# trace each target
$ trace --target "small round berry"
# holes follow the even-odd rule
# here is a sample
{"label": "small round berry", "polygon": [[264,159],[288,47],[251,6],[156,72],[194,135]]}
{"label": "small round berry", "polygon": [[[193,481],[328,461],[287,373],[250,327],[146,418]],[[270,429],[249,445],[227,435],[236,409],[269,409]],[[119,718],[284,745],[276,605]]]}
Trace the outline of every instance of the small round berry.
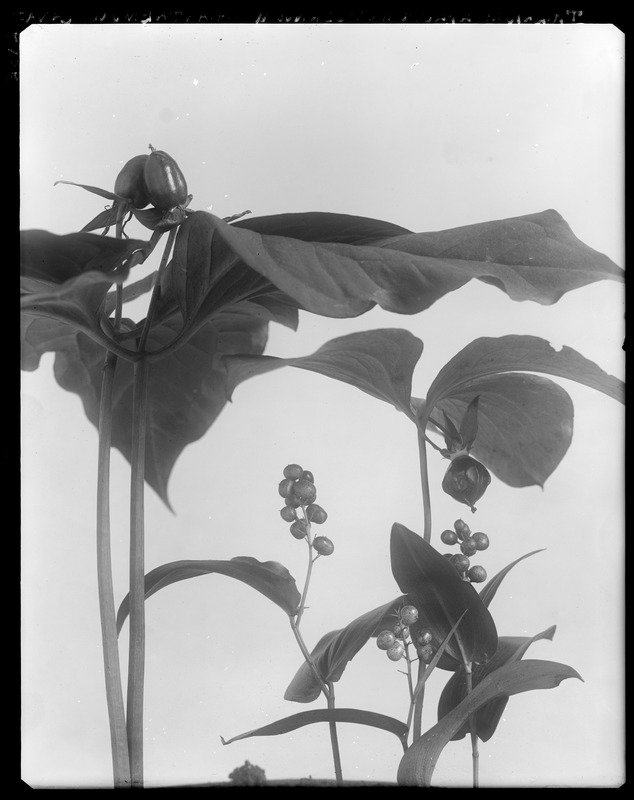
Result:
{"label": "small round berry", "polygon": [[334,546],[332,542],[329,538],[323,536],[319,536],[314,539],[312,544],[314,549],[316,550],[318,554],[325,556],[332,554],[334,550]]}
{"label": "small round berry", "polygon": [[290,496],[293,490],[295,482],[294,479],[286,478],[280,482],[278,486],[279,495],[285,498]]}
{"label": "small round berry", "polygon": [[489,538],[485,533],[481,532],[477,532],[472,535],[473,542],[475,542],[477,550],[482,551],[488,548],[490,543]]}
{"label": "small round berry", "polygon": [[301,505],[301,500],[292,494],[284,498],[285,505],[290,507],[297,510]]}
{"label": "small round berry", "polygon": [[454,528],[459,538],[462,540],[468,536],[469,536],[471,532],[469,526],[461,519],[455,521]]}
{"label": "small round berry", "polygon": [[300,478],[308,481],[312,483],[314,483],[314,478],[313,473],[307,470],[303,470],[301,473]]}
{"label": "small round berry", "polygon": [[417,649],[417,653],[420,659],[426,663],[430,663],[434,656],[436,651],[434,647],[428,644],[422,646]]}
{"label": "small round berry", "polygon": [[458,539],[457,533],[453,531],[448,529],[441,533],[440,538],[443,543],[447,545],[455,545]]}
{"label": "small round berry", "polygon": [[303,478],[296,481],[293,490],[293,495],[305,504],[312,504],[316,498],[316,490],[314,484]]}
{"label": "small round berry", "polygon": [[309,520],[317,524],[321,524],[325,522],[328,516],[325,510],[320,506],[316,504],[310,504],[306,509],[306,514]]}
{"label": "small round berry", "polygon": [[417,637],[417,644],[420,646],[431,644],[433,640],[433,635],[430,630],[421,631]]}
{"label": "small round berry", "polygon": [[289,478],[295,480],[301,477],[303,471],[301,466],[297,464],[289,464],[284,468],[283,472],[284,478]]}
{"label": "small round berry", "polygon": [[470,556],[474,555],[477,551],[477,546],[475,542],[472,537],[466,537],[460,546],[462,553],[466,556]]}
{"label": "small round berry", "polygon": [[468,571],[467,576],[472,582],[479,583],[486,581],[487,575],[486,570],[481,566],[477,565],[472,567]]}
{"label": "small round berry", "polygon": [[393,661],[398,661],[403,657],[404,653],[404,645],[400,642],[396,641],[386,652],[389,659]]}
{"label": "small round berry", "polygon": [[403,638],[408,626],[398,623],[393,626],[392,630],[395,635],[399,638]]}
{"label": "small round berry", "polygon": [[396,638],[392,632],[388,630],[383,630],[377,637],[377,647],[382,650],[387,650],[391,647],[396,643]]}
{"label": "small round berry", "polygon": [[453,559],[452,562],[455,567],[460,574],[465,573],[469,569],[470,563],[469,559],[464,555],[456,554]]}
{"label": "small round berry", "polygon": [[400,618],[401,622],[405,625],[411,625],[417,621],[419,613],[416,607],[412,605],[407,605],[402,608],[400,612]]}
{"label": "small round berry", "polygon": [[453,559],[453,558],[455,554],[454,554],[447,552],[448,553],[443,553],[443,556],[448,559],[450,560]]}
{"label": "small round berry", "polygon": [[280,514],[283,520],[290,523],[295,521],[297,519],[297,515],[295,509],[289,506],[285,506],[280,510]]}
{"label": "small round berry", "polygon": [[298,539],[304,539],[307,533],[307,526],[305,521],[301,520],[297,520],[290,525],[290,531],[293,536]]}

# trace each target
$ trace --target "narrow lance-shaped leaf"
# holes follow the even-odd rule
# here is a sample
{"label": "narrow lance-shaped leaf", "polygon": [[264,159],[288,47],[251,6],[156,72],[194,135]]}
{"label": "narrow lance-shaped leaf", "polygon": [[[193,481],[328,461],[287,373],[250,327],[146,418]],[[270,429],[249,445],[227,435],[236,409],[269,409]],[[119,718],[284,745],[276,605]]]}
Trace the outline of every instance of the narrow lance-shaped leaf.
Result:
{"label": "narrow lance-shaped leaf", "polygon": [[310,356],[283,359],[265,356],[257,357],[235,356],[226,357],[228,390],[230,395],[238,384],[251,377],[286,366],[290,366],[315,372],[352,385],[368,394],[391,404],[406,414],[411,415],[410,404],[412,374],[423,350],[423,343],[409,332],[401,329],[380,329],[350,334],[330,340]]}
{"label": "narrow lance-shaped leaf", "polygon": [[573,668],[560,663],[540,660],[524,660],[507,664],[484,678],[462,702],[425,733],[408,748],[399,765],[397,779],[399,784],[429,787],[436,764],[445,746],[465,723],[471,714],[475,713],[482,705],[500,696],[509,696],[526,691],[555,688],[566,678],[582,678]]}
{"label": "narrow lance-shaped leaf", "polygon": [[258,728],[233,737],[227,740],[221,737],[223,745],[227,745],[236,741],[257,736],[268,736],[284,734],[304,726],[321,722],[354,723],[369,726],[395,734],[401,742],[405,742],[408,732],[407,726],[401,721],[389,716],[364,710],[345,708],[336,708],[332,709],[316,709],[298,713]]}
{"label": "narrow lance-shaped leaf", "polygon": [[[146,599],[161,589],[173,583],[204,575],[216,573],[237,579],[255,589],[278,605],[290,616],[296,613],[301,597],[294,578],[284,566],[274,561],[262,562],[250,557],[237,557],[230,560],[185,560],[167,563],[152,570],[145,575],[145,595]],[[117,615],[117,630],[120,631],[129,613],[129,598],[127,594],[119,608]]]}

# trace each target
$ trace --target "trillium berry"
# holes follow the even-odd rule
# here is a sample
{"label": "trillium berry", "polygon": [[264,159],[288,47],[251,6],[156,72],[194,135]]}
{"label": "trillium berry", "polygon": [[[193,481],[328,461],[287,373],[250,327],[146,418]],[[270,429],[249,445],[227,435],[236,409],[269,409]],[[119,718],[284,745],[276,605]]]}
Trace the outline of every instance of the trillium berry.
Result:
{"label": "trillium berry", "polygon": [[475,503],[482,497],[491,481],[491,477],[485,466],[469,455],[461,455],[453,458],[442,482],[442,487],[444,491],[456,500],[469,506],[472,512],[476,511]]}

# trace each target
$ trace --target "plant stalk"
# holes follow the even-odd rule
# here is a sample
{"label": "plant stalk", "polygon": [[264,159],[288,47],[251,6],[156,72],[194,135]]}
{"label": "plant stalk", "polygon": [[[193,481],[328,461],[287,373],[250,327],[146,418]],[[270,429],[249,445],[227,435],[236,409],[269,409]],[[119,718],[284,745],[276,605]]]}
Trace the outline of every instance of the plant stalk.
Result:
{"label": "plant stalk", "polygon": [[145,653],[144,564],[144,498],[148,384],[149,367],[145,360],[139,360],[134,366],[134,383],[131,464],[130,531],[130,593],[129,621],[130,629],[127,707],[127,731],[130,756],[132,788],[143,788],[143,704]]}
{"label": "plant stalk", "polygon": [[112,572],[110,529],[109,479],[112,430],[112,391],[117,358],[113,353],[108,352],[104,363],[99,412],[99,425],[96,540],[97,544],[97,578],[107,705],[109,718],[114,784],[114,788],[131,788],[130,766],[118,646]]}
{"label": "plant stalk", "polygon": [[430,544],[432,523],[431,514],[431,505],[428,478],[428,472],[426,446],[426,439],[424,431],[419,429],[418,434],[419,460],[421,485],[423,502],[424,524],[423,539]]}
{"label": "plant stalk", "polygon": [[[476,728],[475,714],[469,716],[469,723],[472,752],[472,778],[473,788],[479,788],[479,757],[478,738]],[[465,662],[466,684],[467,696],[472,690],[472,672],[471,663]]]}
{"label": "plant stalk", "polygon": [[[335,771],[336,783],[339,786],[343,785],[343,779],[342,768],[337,731],[336,722],[331,720],[329,723],[329,728],[331,743]],[[328,686],[329,692],[327,696],[327,700],[328,708],[334,710],[335,706],[335,696],[333,682],[328,682]]]}

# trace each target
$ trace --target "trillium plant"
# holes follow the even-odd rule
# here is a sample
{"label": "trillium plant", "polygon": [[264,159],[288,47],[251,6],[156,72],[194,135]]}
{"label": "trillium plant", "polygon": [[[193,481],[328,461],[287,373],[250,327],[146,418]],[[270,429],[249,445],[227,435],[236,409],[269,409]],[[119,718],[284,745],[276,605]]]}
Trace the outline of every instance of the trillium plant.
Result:
{"label": "trillium plant", "polygon": [[[412,377],[424,343],[405,328],[375,329],[327,340],[316,352],[289,359],[264,354],[270,322],[297,329],[300,311],[332,318],[359,317],[376,305],[405,316],[422,313],[437,300],[477,278],[502,290],[510,300],[554,304],[567,292],[600,280],[623,280],[623,271],[605,256],[583,244],[555,210],[430,233],[416,233],[390,222],[333,213],[293,213],[257,218],[246,212],[224,219],[193,208],[184,175],[173,157],[151,146],[148,153],[132,157],[114,179],[112,191],[84,184],[73,184],[110,201],[108,206],[78,232],[60,236],[39,229],[21,232],[22,369],[33,371],[45,352],[55,352],[55,377],[62,387],[78,395],[99,436],[96,522],[98,590],[115,788],[143,787],[143,711],[146,599],[174,583],[214,572],[244,582],[286,614],[298,651],[298,668],[283,697],[297,704],[322,700],[319,706],[222,740],[225,745],[251,737],[281,735],[310,724],[327,723],[337,784],[345,779],[337,734],[343,723],[372,726],[399,739],[403,756],[393,766],[394,780],[403,785],[431,786],[439,754],[452,740],[471,738],[473,787],[480,785],[479,745],[492,737],[508,702],[517,693],[557,687],[564,679],[582,678],[572,665],[525,657],[533,641],[554,638],[554,626],[530,636],[500,635],[489,606],[512,568],[538,551],[522,553],[498,573],[488,576],[485,557],[496,541],[473,522],[492,479],[516,488],[543,483],[562,460],[572,438],[572,404],[568,393],[545,375],[576,381],[623,403],[624,384],[576,351],[533,336],[513,335],[474,339],[439,370],[424,399],[411,396]],[[301,629],[313,569],[326,569],[338,552],[328,513],[318,502],[318,478],[302,463],[280,464],[279,485],[271,487],[271,502],[280,508],[280,527],[288,526],[290,547],[305,547],[306,571],[301,586],[282,564],[240,555],[228,560],[181,560],[146,571],[144,563],[144,491],[149,485],[169,507],[166,484],[180,452],[210,428],[240,383],[286,366],[306,370],[346,383],[395,408],[409,421],[419,452],[424,528],[414,532],[395,519],[390,531],[376,531],[389,548],[395,597],[308,644]],[[334,691],[348,664],[365,645],[402,672],[409,705],[403,720],[366,709],[337,707]],[[109,457],[114,446],[130,462],[130,586],[126,597],[114,598],[110,549]],[[423,731],[421,719],[427,681],[444,681],[435,724]],[[456,519],[432,523],[432,495],[442,490],[456,502]],[[164,247],[157,270],[136,281],[133,271],[160,245]],[[441,486],[429,486],[428,455],[448,462]],[[129,635],[127,689],[124,695],[117,642]],[[128,238],[125,227],[132,218],[150,231],[145,239]],[[145,297],[144,319],[126,317],[126,304]],[[217,734],[227,733],[232,720],[217,719]],[[516,425],[517,410],[532,424]]]}

